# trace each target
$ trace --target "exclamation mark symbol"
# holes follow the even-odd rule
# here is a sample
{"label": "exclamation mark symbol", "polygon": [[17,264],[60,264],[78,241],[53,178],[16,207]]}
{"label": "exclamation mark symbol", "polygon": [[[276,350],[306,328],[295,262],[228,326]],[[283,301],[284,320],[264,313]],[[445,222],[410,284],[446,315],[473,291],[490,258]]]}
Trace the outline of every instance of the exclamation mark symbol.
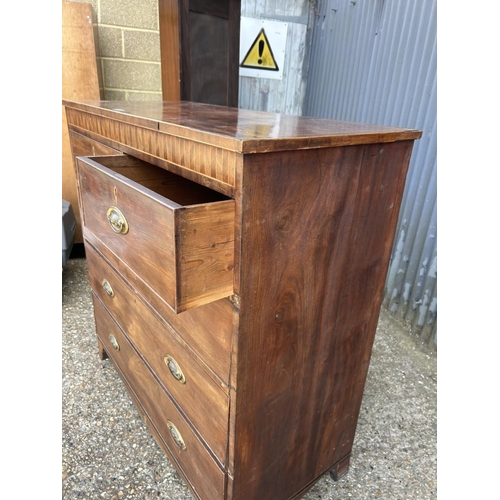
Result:
{"label": "exclamation mark symbol", "polygon": [[259,55],[258,64],[260,65],[263,63],[262,56],[264,48],[264,44],[265,45],[263,40],[260,40],[259,43]]}

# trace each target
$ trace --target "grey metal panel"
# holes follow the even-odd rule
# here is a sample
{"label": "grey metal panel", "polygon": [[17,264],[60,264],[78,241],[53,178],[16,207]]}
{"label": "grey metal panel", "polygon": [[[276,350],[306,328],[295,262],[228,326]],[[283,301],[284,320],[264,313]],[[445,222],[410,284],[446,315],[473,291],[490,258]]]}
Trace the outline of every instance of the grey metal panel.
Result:
{"label": "grey metal panel", "polygon": [[436,0],[318,0],[315,13],[304,115],[422,129],[422,138],[415,143],[401,208],[385,291],[384,306],[406,322],[427,346],[435,349],[437,337],[437,243],[436,208],[437,203],[436,176],[437,163],[436,46]]}
{"label": "grey metal panel", "polygon": [[303,113],[307,75],[309,36],[308,24],[312,18],[312,3],[308,0],[241,0],[241,17],[247,17],[279,21],[288,23],[288,27],[283,74],[283,80],[261,78],[239,77],[239,104],[240,108],[299,115]]}

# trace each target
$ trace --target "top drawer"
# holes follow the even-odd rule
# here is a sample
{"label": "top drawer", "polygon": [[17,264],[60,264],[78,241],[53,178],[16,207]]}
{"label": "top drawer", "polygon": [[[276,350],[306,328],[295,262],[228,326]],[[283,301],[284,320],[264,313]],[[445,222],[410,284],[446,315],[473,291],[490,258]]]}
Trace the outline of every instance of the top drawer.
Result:
{"label": "top drawer", "polygon": [[89,230],[177,313],[231,295],[233,291],[234,235],[235,202],[221,194],[198,184],[130,156],[77,157],[78,172],[81,195],[84,228]]}

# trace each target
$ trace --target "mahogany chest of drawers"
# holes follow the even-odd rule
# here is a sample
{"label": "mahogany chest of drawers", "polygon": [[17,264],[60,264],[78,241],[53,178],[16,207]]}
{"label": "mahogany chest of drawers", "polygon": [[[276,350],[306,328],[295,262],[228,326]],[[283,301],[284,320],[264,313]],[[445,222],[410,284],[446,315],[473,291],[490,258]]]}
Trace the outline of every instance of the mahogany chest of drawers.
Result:
{"label": "mahogany chest of drawers", "polygon": [[327,471],[338,477],[347,472],[413,140],[420,138],[420,131],[273,114],[186,102],[64,102],[75,163],[84,240],[93,296],[100,357],[110,357],[149,430],[199,500],[274,500],[299,498]]}

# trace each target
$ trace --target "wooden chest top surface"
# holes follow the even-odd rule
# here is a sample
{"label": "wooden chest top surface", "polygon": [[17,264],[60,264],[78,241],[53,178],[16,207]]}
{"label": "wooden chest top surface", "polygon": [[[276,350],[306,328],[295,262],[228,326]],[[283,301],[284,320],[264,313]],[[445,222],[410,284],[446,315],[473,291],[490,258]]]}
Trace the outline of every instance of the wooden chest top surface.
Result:
{"label": "wooden chest top surface", "polygon": [[188,138],[241,153],[258,153],[290,150],[389,142],[418,139],[421,135],[421,131],[416,130],[300,116],[296,116],[226,107],[200,103],[177,101],[155,102],[113,101],[66,101],[62,103],[71,108],[181,137]]}

